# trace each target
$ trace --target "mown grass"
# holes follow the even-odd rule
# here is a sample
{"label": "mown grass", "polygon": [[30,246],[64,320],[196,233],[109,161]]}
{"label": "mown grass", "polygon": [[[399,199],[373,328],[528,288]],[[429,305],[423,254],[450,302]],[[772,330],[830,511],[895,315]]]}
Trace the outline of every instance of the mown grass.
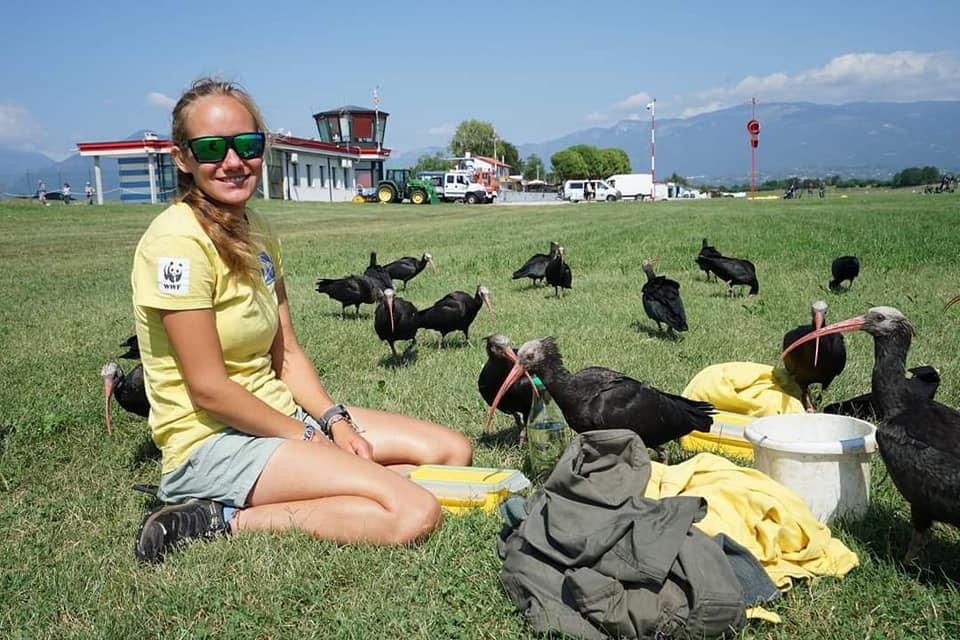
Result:
{"label": "mown grass", "polygon": [[[256,203],[278,227],[284,243],[286,276],[298,332],[335,399],[417,415],[453,426],[475,439],[477,464],[518,467],[522,461],[506,416],[496,419],[504,437],[481,438],[485,406],[476,391],[476,376],[485,358],[480,338],[496,329],[520,342],[543,334],[556,336],[571,369],[602,363],[676,393],[707,364],[735,360],[774,363],[784,331],[808,319],[811,300],[825,296],[836,321],[881,303],[901,308],[918,328],[909,364],[934,363],[944,376],[938,399],[953,406],[960,404],[960,362],[955,340],[960,314],[942,311],[943,301],[960,290],[957,263],[959,197],[853,191],[824,200],[631,203],[530,207],[398,206]],[[159,208],[146,206],[67,207],[1,203],[0,213],[0,515],[0,638],[169,637],[515,638],[531,635],[499,586],[495,539],[501,525],[495,516],[476,514],[448,519],[440,531],[420,546],[401,549],[339,547],[297,534],[251,535],[185,549],[157,568],[137,565],[131,554],[133,535],[150,502],[128,488],[135,482],[156,482],[160,466],[143,421],[120,414],[113,439],[103,432],[99,367],[122,352],[118,344],[132,332],[129,274],[134,244]],[[772,608],[784,617],[782,625],[751,625],[743,638],[954,638],[960,636],[960,535],[940,525],[916,568],[898,566],[909,536],[909,511],[876,459],[871,510],[862,521],[837,525],[833,532],[860,555],[861,565],[844,579],[821,579],[798,585]],[[441,352],[435,348],[436,334],[423,334],[406,366],[395,367],[373,333],[370,307],[363,308],[360,320],[340,320],[340,305],[312,291],[315,278],[362,271],[372,249],[385,260],[431,252],[440,270],[421,274],[401,296],[425,306],[451,290],[489,286],[498,315],[495,328],[484,312],[474,323],[471,346],[455,335]],[[659,270],[680,281],[692,330],[677,341],[657,337],[640,304],[641,258],[658,257]],[[727,298],[722,285],[706,282],[692,260],[704,235],[723,252],[752,259],[762,283],[759,297]],[[510,280],[510,272],[554,238],[567,247],[575,288],[558,301],[549,290]],[[867,389],[873,351],[867,335],[848,337],[849,364],[827,399],[847,397]],[[848,252],[861,256],[862,275],[848,294],[826,292],[831,258]]]}

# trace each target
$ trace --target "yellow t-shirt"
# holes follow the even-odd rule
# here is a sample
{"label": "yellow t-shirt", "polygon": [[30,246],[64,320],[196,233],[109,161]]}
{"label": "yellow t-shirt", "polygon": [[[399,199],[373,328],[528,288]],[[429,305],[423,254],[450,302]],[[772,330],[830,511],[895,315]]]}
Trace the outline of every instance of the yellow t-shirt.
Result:
{"label": "yellow t-shirt", "polygon": [[159,214],[143,235],[136,249],[131,277],[136,325],[150,406],[149,422],[153,438],[163,455],[162,473],[172,471],[185,462],[190,453],[208,437],[225,429],[226,425],[193,404],[171,345],[160,318],[160,310],[212,309],[228,376],[275,409],[289,416],[295,409],[295,404],[288,386],[277,378],[271,364],[270,349],[279,325],[275,283],[283,274],[279,240],[265,221],[253,212],[247,212],[252,236],[262,248],[259,254],[264,282],[254,285],[244,279],[228,275],[228,270],[212,242],[203,230],[189,205],[179,202]]}

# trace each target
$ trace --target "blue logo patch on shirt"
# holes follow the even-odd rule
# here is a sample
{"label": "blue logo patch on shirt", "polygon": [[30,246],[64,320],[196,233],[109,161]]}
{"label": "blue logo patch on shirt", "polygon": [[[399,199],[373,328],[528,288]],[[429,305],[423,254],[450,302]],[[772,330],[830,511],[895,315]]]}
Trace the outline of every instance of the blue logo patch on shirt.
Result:
{"label": "blue logo patch on shirt", "polygon": [[272,258],[266,251],[262,251],[258,257],[261,263],[263,277],[265,284],[270,285],[274,284],[276,277],[275,267]]}

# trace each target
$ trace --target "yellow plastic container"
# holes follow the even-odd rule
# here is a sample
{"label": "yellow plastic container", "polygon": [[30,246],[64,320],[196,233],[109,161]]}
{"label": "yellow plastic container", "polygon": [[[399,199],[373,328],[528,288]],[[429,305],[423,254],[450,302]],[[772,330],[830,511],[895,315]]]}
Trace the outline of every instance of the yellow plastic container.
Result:
{"label": "yellow plastic container", "polygon": [[681,446],[687,451],[719,453],[747,460],[753,461],[753,445],[744,437],[744,430],[746,426],[759,418],[742,414],[721,411],[714,414],[710,432],[705,432],[694,431],[680,439]]}
{"label": "yellow plastic container", "polygon": [[461,513],[474,508],[480,508],[487,512],[493,512],[502,501],[511,493],[522,490],[530,486],[530,482],[519,470],[496,468],[470,467],[446,465],[422,465],[409,472],[408,478],[432,492],[437,498],[444,510],[454,514]]}

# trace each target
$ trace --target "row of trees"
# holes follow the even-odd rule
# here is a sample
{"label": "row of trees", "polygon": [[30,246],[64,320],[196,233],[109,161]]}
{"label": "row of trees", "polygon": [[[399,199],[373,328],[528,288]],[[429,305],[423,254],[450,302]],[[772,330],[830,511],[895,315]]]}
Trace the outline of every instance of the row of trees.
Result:
{"label": "row of trees", "polygon": [[[526,180],[541,179],[550,182],[559,182],[571,178],[602,178],[619,173],[631,173],[630,162],[626,153],[620,149],[601,149],[588,145],[576,145],[554,154],[551,158],[553,171],[548,174],[543,160],[536,154],[531,154],[525,159],[521,159],[517,147],[510,142],[499,137],[491,122],[476,120],[465,120],[457,127],[448,145],[449,152],[456,157],[463,157],[468,151],[473,155],[493,157],[511,166],[513,174],[522,174]],[[432,155],[428,154],[421,155],[412,170],[416,172],[423,171],[447,171],[455,165],[442,151]]]}

